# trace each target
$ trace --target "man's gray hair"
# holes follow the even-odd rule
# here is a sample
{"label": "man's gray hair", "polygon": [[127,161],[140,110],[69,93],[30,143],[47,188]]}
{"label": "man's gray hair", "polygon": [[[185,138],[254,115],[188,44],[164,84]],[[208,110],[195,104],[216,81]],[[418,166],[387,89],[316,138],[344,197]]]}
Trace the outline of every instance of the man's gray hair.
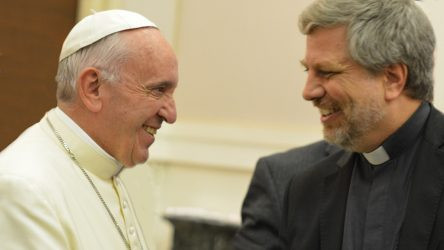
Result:
{"label": "man's gray hair", "polygon": [[99,79],[110,83],[116,82],[120,80],[121,67],[129,56],[130,51],[127,47],[125,42],[118,33],[114,33],[80,50],[59,62],[56,78],[57,86],[57,100],[67,102],[73,101],[76,91],[76,82],[79,75],[82,70],[87,67],[94,67],[100,70],[100,74]]}
{"label": "man's gray hair", "polygon": [[399,63],[405,64],[409,70],[405,89],[408,96],[415,99],[433,101],[433,77],[435,37],[431,23],[420,7],[412,0],[317,0],[306,9],[299,18],[299,28],[303,34],[309,34],[318,27],[327,28],[342,25],[347,25],[348,51],[352,59],[359,63],[371,73],[379,73],[387,66]]}

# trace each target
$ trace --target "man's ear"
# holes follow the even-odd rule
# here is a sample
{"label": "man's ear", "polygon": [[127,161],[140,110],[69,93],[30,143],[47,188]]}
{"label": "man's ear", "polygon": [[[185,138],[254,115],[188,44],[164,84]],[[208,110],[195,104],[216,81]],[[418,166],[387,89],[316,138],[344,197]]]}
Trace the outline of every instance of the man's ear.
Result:
{"label": "man's ear", "polygon": [[99,70],[93,67],[89,67],[82,70],[79,75],[77,79],[77,93],[79,98],[85,107],[92,112],[97,112],[101,110],[102,106],[102,102],[100,94],[101,84],[99,76],[100,72]]}
{"label": "man's ear", "polygon": [[388,102],[395,99],[402,94],[403,90],[404,91],[407,79],[408,69],[406,65],[401,63],[396,63],[398,64],[393,64],[385,67],[384,72],[384,79],[385,97]]}

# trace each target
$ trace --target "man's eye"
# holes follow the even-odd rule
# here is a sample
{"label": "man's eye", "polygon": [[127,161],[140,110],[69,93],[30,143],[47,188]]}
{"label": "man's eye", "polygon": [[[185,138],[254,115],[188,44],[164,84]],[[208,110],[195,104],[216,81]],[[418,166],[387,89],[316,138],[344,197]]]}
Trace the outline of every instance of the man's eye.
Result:
{"label": "man's eye", "polygon": [[339,72],[327,71],[323,71],[321,70],[316,73],[321,77],[325,78],[329,78],[333,76]]}
{"label": "man's eye", "polygon": [[152,96],[156,98],[160,98],[164,95],[167,90],[168,89],[164,86],[156,86],[158,87],[146,88],[145,89],[146,94]]}
{"label": "man's eye", "polygon": [[157,87],[152,90],[153,92],[161,94],[165,93],[166,89],[166,87],[162,86],[161,87]]}

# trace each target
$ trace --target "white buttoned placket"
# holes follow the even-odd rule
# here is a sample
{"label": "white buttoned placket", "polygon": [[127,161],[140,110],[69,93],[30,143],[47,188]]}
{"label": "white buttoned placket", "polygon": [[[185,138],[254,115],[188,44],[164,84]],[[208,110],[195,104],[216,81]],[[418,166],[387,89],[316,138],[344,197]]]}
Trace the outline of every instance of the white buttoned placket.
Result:
{"label": "white buttoned placket", "polygon": [[126,191],[123,183],[118,176],[114,176],[113,181],[115,188],[118,194],[123,217],[125,222],[125,231],[132,250],[145,250],[141,244],[139,233],[136,227],[136,220],[134,212],[130,205],[130,201]]}
{"label": "white buttoned placket", "polygon": [[[124,167],[95,143],[73,120],[64,113],[60,109],[56,108],[48,113],[46,117],[50,133],[55,135],[55,140],[57,140],[61,148],[68,151],[68,155],[72,158],[71,146],[76,154],[73,160],[85,173],[85,177],[90,180],[91,185],[97,193],[99,199],[102,195],[101,201],[108,212],[124,242],[133,250],[149,250],[144,240],[143,234],[139,225],[127,191],[126,190],[123,183],[119,177],[119,174]],[[114,195],[107,191],[106,183],[111,184],[114,190]],[[61,138],[60,133],[64,136]]]}

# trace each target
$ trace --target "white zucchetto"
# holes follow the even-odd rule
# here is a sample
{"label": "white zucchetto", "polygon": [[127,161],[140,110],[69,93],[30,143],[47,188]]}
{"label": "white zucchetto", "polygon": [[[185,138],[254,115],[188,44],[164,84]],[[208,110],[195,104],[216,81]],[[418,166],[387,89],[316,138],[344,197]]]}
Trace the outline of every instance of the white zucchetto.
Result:
{"label": "white zucchetto", "polygon": [[137,13],[125,10],[108,10],[106,11],[96,12],[84,18],[74,26],[64,41],[59,58],[59,62],[79,50],[111,34],[121,31],[145,27],[153,27],[158,28],[155,24],[143,16]]}

